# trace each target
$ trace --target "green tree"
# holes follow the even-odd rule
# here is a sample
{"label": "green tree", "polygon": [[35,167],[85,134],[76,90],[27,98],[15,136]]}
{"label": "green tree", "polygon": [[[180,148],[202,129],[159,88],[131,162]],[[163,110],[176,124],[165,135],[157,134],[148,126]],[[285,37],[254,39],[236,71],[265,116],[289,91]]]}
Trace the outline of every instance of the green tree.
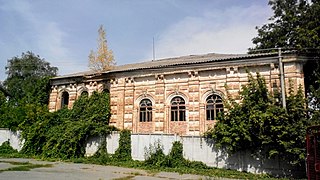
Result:
{"label": "green tree", "polygon": [[10,96],[10,100],[12,100],[17,103],[22,100],[26,103],[30,103],[39,102],[43,104],[47,104],[49,95],[49,77],[56,76],[58,69],[59,68],[50,66],[50,63],[40,58],[41,57],[29,51],[25,53],[22,53],[21,57],[14,57],[8,60],[8,64],[5,68],[6,70],[7,78],[4,82],[4,87]]}
{"label": "green tree", "polygon": [[225,114],[218,117],[218,121],[213,129],[206,132],[206,136],[215,139],[217,148],[225,147],[228,152],[233,153],[243,150],[250,150],[255,154],[266,155],[267,159],[277,156],[293,164],[298,164],[303,162],[305,155],[305,129],[310,123],[306,117],[306,104],[301,86],[296,94],[291,86],[287,101],[287,111],[283,109],[276,98],[278,93],[270,94],[267,89],[264,78],[257,73],[256,79],[249,73],[249,81],[247,85],[242,87],[240,94],[241,103],[237,103],[234,99],[230,99],[225,106],[229,109]]}
{"label": "green tree", "polygon": [[320,2],[317,0],[270,0],[269,3],[274,13],[272,17],[268,18],[271,22],[260,27],[256,27],[258,32],[258,36],[253,38],[252,41],[255,46],[253,49],[283,48],[293,48],[297,49],[314,48],[320,48],[320,29],[319,25],[320,21]]}
{"label": "green tree", "polygon": [[311,74],[307,74],[307,76],[305,76],[309,78],[305,78],[308,84],[310,84],[310,86],[308,89],[308,102],[309,110],[308,114],[312,122],[312,125],[320,125],[320,63],[315,63],[311,62],[309,65],[312,67],[313,66],[314,71],[305,71],[307,72],[311,72]]}
{"label": "green tree", "polygon": [[[248,52],[258,52],[253,50],[275,48],[294,49],[299,50],[299,53],[306,53],[306,55],[312,55],[313,59],[309,61],[304,65],[305,87],[305,95],[307,96],[309,121],[312,125],[316,124],[320,125],[320,61],[319,63],[320,55],[320,1],[318,0],[270,0],[269,3],[273,11],[273,15],[269,19],[271,22],[260,27],[257,27],[258,35],[251,40],[255,46]],[[301,129],[304,131],[307,129]]]}
{"label": "green tree", "polygon": [[0,109],[0,127],[4,127],[9,128],[13,130],[17,129],[20,123],[24,121],[27,117],[27,112],[33,109],[33,105],[35,105],[39,108],[47,108],[48,101],[50,89],[49,82],[49,78],[56,75],[58,69],[55,67],[51,67],[49,63],[39,57],[31,52],[22,53],[21,57],[14,57],[8,60],[8,64],[5,68],[6,70],[7,78],[4,82],[0,87]]}
{"label": "green tree", "polygon": [[108,48],[106,37],[106,33],[102,25],[101,25],[98,31],[99,35],[98,41],[98,45],[97,52],[95,52],[92,50],[90,51],[89,58],[89,68],[95,71],[105,71],[113,69],[114,66],[116,65],[113,54],[113,51]]}

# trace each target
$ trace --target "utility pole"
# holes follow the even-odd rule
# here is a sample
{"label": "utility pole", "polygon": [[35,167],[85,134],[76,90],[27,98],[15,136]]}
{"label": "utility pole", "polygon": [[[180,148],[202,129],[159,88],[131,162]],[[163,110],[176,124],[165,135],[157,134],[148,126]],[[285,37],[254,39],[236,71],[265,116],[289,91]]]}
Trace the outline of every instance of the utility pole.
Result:
{"label": "utility pole", "polygon": [[281,48],[278,48],[278,58],[279,62],[280,78],[281,94],[282,105],[285,110],[286,110],[286,93],[285,82],[284,71],[282,59],[282,55]]}

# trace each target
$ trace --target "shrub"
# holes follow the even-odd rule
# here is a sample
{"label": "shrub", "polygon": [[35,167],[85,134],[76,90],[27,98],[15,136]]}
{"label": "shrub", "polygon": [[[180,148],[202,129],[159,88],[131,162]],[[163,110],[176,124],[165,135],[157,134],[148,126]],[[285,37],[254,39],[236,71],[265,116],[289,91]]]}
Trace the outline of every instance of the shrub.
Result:
{"label": "shrub", "polygon": [[154,145],[150,144],[149,149],[145,148],[145,159],[144,164],[149,165],[155,166],[159,167],[167,165],[166,164],[166,156],[163,151],[163,147],[160,143],[160,140],[156,142],[155,141]]}
{"label": "shrub", "polygon": [[3,142],[0,146],[0,155],[4,155],[2,154],[6,155],[15,153],[19,153],[18,152],[17,150],[12,148],[9,141],[7,141]]}

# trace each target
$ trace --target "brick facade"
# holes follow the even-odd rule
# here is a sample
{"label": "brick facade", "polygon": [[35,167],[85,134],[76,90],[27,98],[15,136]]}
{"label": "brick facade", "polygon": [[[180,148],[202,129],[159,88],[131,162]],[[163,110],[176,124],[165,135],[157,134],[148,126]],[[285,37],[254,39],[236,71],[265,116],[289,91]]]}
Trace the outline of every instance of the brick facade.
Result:
{"label": "brick facade", "polygon": [[[162,60],[155,62],[160,64],[160,66],[147,66],[148,62],[135,69],[125,68],[121,69],[121,66],[112,71],[97,74],[87,73],[58,77],[51,79],[52,89],[50,97],[49,108],[51,112],[61,108],[61,94],[65,91],[69,93],[69,102],[68,107],[71,108],[74,101],[85,91],[90,94],[94,91],[102,91],[107,88],[110,93],[111,115],[110,124],[115,126],[121,129],[126,128],[138,133],[164,133],[184,135],[201,135],[209,128],[213,126],[216,120],[207,120],[206,101],[210,95],[217,95],[222,98],[226,98],[227,93],[236,98],[239,91],[248,81],[247,70],[253,74],[258,72],[265,78],[267,86],[270,91],[279,90],[280,86],[280,79],[277,54],[262,54],[258,55],[252,55],[229,57],[221,57],[214,59],[209,55],[205,56],[201,56],[201,61],[194,56],[191,63],[184,63],[183,58],[187,59],[190,57],[183,57],[177,58],[178,63],[171,65],[166,65],[169,61]],[[284,54],[282,58],[284,66],[286,91],[289,87],[289,81],[293,83],[295,91],[300,84],[304,89],[304,82],[303,65],[306,59],[291,53]],[[172,121],[172,98],[179,97],[184,100],[184,108],[178,115],[185,115],[185,121]],[[152,121],[144,122],[140,122],[140,102],[144,99],[149,99],[152,103]]]}

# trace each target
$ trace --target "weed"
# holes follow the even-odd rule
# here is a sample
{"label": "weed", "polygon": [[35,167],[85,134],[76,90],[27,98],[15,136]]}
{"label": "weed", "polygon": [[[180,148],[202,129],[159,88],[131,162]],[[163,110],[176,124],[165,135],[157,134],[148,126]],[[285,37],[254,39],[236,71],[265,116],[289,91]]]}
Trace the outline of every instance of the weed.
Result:
{"label": "weed", "polygon": [[132,180],[135,176],[130,175],[131,176],[119,177],[121,178],[116,178],[113,180]]}
{"label": "weed", "polygon": [[[15,165],[19,165],[20,166],[11,167],[6,169],[2,169],[1,168],[0,173],[7,171],[30,171],[31,169],[45,167],[52,167],[52,165],[50,164],[32,164],[28,162],[9,162],[11,161],[7,162],[8,163]],[[6,162],[7,161],[0,161],[2,162]]]}

